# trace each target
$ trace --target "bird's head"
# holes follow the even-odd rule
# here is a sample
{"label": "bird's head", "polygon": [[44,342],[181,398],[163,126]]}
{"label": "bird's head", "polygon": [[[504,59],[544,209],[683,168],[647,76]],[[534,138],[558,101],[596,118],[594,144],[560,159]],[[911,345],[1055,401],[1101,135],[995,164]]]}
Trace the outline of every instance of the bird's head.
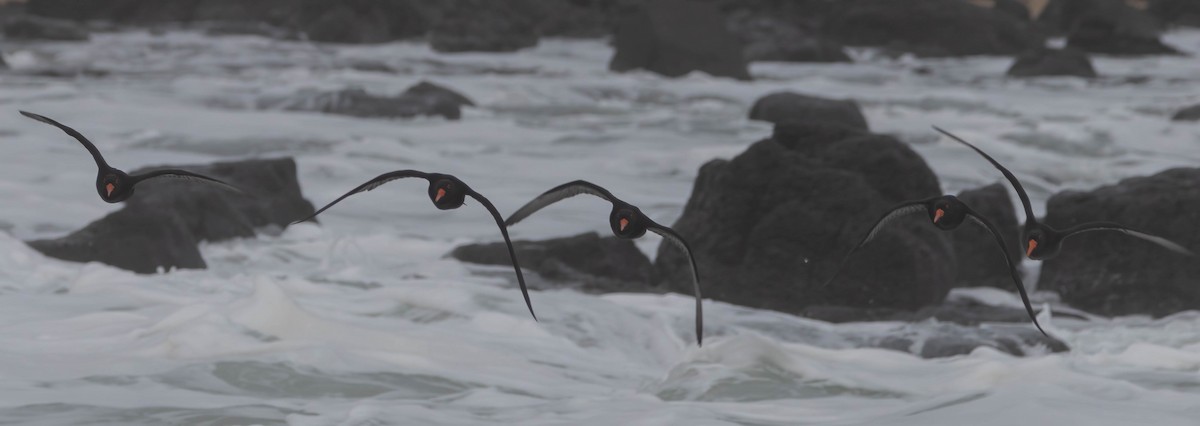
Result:
{"label": "bird's head", "polygon": [[465,184],[458,180],[448,177],[433,179],[429,188],[429,197],[437,208],[443,210],[455,209],[463,205],[466,197],[468,188]]}
{"label": "bird's head", "polygon": [[134,187],[127,174],[120,170],[115,169],[111,169],[102,172],[98,178],[97,183],[97,189],[100,196],[104,201],[111,203],[116,203],[124,201],[134,194]]}
{"label": "bird's head", "polygon": [[1024,250],[1028,258],[1038,260],[1043,260],[1052,257],[1057,254],[1061,247],[1054,236],[1040,227],[1029,230],[1025,233],[1024,244]]}
{"label": "bird's head", "polygon": [[932,223],[940,229],[947,230],[955,229],[963,222],[966,217],[968,209],[965,204],[952,195],[947,195],[936,200],[930,207],[929,212]]}
{"label": "bird's head", "polygon": [[615,235],[621,238],[628,239],[638,238],[644,235],[647,230],[646,225],[639,211],[627,208],[616,208],[612,213],[610,217],[610,225]]}

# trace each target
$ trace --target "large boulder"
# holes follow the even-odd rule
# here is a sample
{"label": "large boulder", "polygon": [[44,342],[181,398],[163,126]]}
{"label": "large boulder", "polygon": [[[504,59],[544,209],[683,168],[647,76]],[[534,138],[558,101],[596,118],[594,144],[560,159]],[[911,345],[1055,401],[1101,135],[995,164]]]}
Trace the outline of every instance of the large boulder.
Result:
{"label": "large boulder", "polygon": [[[1200,309],[1200,263],[1193,257],[1177,254],[1152,243],[1117,232],[1090,232],[1068,238],[1059,256],[1043,262],[1038,288],[1059,292],[1063,301],[1084,310],[1105,315],[1145,314],[1162,316],[1185,310]],[[1196,252],[1200,252],[1200,168],[1177,168],[1146,177],[1136,177],[1090,191],[1068,191],[1054,195],[1048,202],[1045,223],[1060,229],[1091,221],[1111,221],[1170,239]]]}
{"label": "large boulder", "polygon": [[796,24],[775,17],[748,13],[736,13],[728,18],[727,27],[743,44],[743,56],[748,62],[763,61],[790,62],[819,62],[823,63],[852,61],[845,51],[843,46],[811,31],[806,31]]}
{"label": "large boulder", "polygon": [[[823,287],[852,248],[883,213],[902,202],[940,195],[938,180],[920,156],[895,138],[837,126],[805,124],[778,125],[774,137],[756,143],[732,160],[715,160],[703,165],[683,214],[673,226],[691,245],[701,274],[705,297],[741,305],[797,313],[812,304],[911,309],[941,302],[953,284],[955,257],[949,234],[936,230],[927,219],[917,216],[892,224],[850,258],[838,279]],[[666,243],[660,246],[655,267],[656,280],[681,293],[690,292],[690,272],[682,252]]]}
{"label": "large boulder", "polygon": [[700,71],[716,76],[748,80],[750,76],[740,42],[726,29],[724,19],[713,5],[682,0],[649,0],[638,11],[625,19],[618,25],[614,38],[615,52],[609,64],[610,70],[620,72],[642,69],[671,77],[683,76],[693,71]]}
{"label": "large boulder", "polygon": [[41,40],[64,41],[84,41],[90,38],[89,32],[73,22],[62,20],[25,15],[18,15],[3,20],[3,33],[6,39],[13,40]]}
{"label": "large boulder", "polygon": [[397,96],[379,96],[371,94],[360,88],[349,88],[330,92],[306,90],[284,99],[270,98],[259,100],[258,107],[264,109],[278,109],[292,111],[309,111],[350,116],[376,118],[408,118],[420,116],[439,116],[452,120],[461,118],[461,107],[474,105],[468,98],[451,90],[426,82],[421,82]]}
{"label": "large boulder", "polygon": [[[125,202],[124,207],[62,238],[30,241],[28,245],[48,256],[76,262],[96,261],[140,273],[148,273],[175,268],[202,268],[206,265],[196,245],[202,241],[217,241],[255,236],[256,229],[273,226],[281,228],[314,212],[312,204],[303,198],[296,176],[296,164],[291,158],[254,160],[197,166],[172,166],[221,179],[244,190],[245,194],[233,192],[216,185],[167,179],[149,180],[138,185],[135,195]],[[145,168],[135,173],[157,169]]]}
{"label": "large boulder", "polygon": [[[650,281],[652,265],[650,261],[631,241],[609,236],[603,238],[593,232],[569,237],[538,241],[514,241],[514,248],[523,270],[536,272],[544,279],[560,285],[572,286],[584,291],[594,293],[627,292],[645,292],[653,290]],[[510,266],[511,261],[506,245],[502,242],[463,245],[454,249],[448,256],[467,262],[481,264]]]}
{"label": "large boulder", "polygon": [[1007,75],[1017,77],[1062,76],[1073,76],[1087,78],[1096,78],[1097,74],[1088,55],[1084,52],[1076,49],[1060,49],[1044,48],[1025,52],[1018,56],[1008,70]]}
{"label": "large boulder", "polygon": [[753,105],[749,113],[749,119],[770,122],[775,124],[798,123],[815,123],[846,126],[853,129],[868,130],[868,125],[857,102],[850,100],[839,100],[799,94],[792,92],[775,92],[759,98]]}
{"label": "large boulder", "polygon": [[438,22],[433,26],[430,36],[430,44],[433,49],[440,52],[461,52],[472,51],[507,52],[535,46],[539,37],[537,23],[533,16],[511,6],[509,2],[496,2],[489,0],[455,0],[452,7],[443,14]]}
{"label": "large boulder", "polygon": [[953,232],[958,265],[957,287],[995,287],[1011,291],[1015,291],[1007,263],[1002,254],[1007,253],[1014,262],[1020,263],[1022,256],[1019,247],[1021,224],[1018,220],[1015,209],[1006,187],[998,182],[981,188],[965,191],[958,194],[958,198],[991,223],[1001,233],[1005,243],[1002,247],[997,245],[992,234],[974,223],[967,222]]}
{"label": "large boulder", "polygon": [[1007,13],[975,6],[960,0],[846,0],[837,2],[838,8],[824,25],[824,32],[847,45],[880,46],[924,56],[948,56],[1014,54],[1043,46],[1044,39],[1026,22]]}
{"label": "large boulder", "polygon": [[1200,121],[1200,103],[1183,109],[1174,114],[1171,119],[1174,121]]}

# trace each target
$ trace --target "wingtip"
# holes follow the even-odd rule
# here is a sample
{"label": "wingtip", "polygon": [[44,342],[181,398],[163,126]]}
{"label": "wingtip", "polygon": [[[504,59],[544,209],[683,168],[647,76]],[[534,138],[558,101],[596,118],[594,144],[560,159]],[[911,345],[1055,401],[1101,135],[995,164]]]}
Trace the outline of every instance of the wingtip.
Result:
{"label": "wingtip", "polygon": [[51,120],[46,117],[39,114],[29,112],[23,110],[19,110],[20,114],[32,119],[45,123],[49,123],[53,124]]}

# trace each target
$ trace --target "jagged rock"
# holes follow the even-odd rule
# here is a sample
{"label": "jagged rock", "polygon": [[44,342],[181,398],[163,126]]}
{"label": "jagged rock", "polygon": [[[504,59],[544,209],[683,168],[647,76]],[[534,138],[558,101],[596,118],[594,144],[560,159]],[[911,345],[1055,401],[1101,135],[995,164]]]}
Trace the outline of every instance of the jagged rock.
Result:
{"label": "jagged rock", "polygon": [[1200,104],[1182,109],[1172,116],[1172,121],[1200,121]]}
{"label": "jagged rock", "polygon": [[[1069,238],[1058,256],[1043,262],[1038,288],[1059,292],[1063,301],[1083,310],[1103,315],[1144,314],[1162,316],[1185,310],[1200,309],[1200,286],[1196,286],[1196,277],[1200,276],[1200,263],[1193,257],[1177,254],[1152,243],[1117,232],[1089,232]],[[1048,202],[1045,223],[1060,229],[1091,221],[1111,221],[1169,239],[1200,253],[1200,168],[1177,168],[1146,177],[1131,178],[1090,191],[1068,191],[1054,195]]]}
{"label": "jagged rock", "polygon": [[76,24],[68,21],[25,15],[20,15],[3,19],[3,32],[6,38],[12,40],[42,40],[65,41],[84,41],[90,38],[89,32]]}
{"label": "jagged rock", "polygon": [[727,28],[742,41],[744,58],[749,62],[762,61],[805,62],[851,62],[851,58],[846,53],[840,44],[825,39],[817,34],[807,33],[794,24],[773,17],[743,13],[732,15],[727,21]]}
{"label": "jagged rock", "polygon": [[[234,238],[254,237],[256,229],[271,226],[283,227],[314,212],[313,205],[302,197],[296,174],[295,161],[289,158],[171,167],[193,171],[224,180],[244,190],[246,194],[237,193],[214,185],[165,179],[149,180],[138,185],[136,194],[124,203],[124,207],[62,238],[30,241],[28,245],[48,256],[76,262],[96,261],[140,273],[153,273],[160,269],[185,268],[205,268],[205,263],[197,248],[199,241],[219,241]],[[134,173],[157,169],[152,167]]]}
{"label": "jagged rock", "polygon": [[952,56],[1002,54],[1014,54],[1043,46],[1044,39],[1027,23],[1009,14],[975,6],[960,0],[849,0],[837,2],[836,10],[824,25],[824,32],[847,45],[882,46],[894,50],[914,53],[920,56]]}
{"label": "jagged rock", "polygon": [[[583,291],[598,293],[621,292],[642,292],[651,291],[650,278],[652,265],[650,261],[631,241],[609,236],[602,238],[594,232],[569,237],[540,241],[514,241],[514,247],[523,270],[534,271],[546,280],[577,285]],[[511,265],[510,257],[504,242],[472,244],[455,248],[448,256],[467,262],[494,265]]]}
{"label": "jagged rock", "polygon": [[679,77],[694,71],[700,71],[716,76],[747,80],[751,78],[738,40],[726,29],[724,19],[714,7],[706,3],[695,3],[682,0],[652,0],[643,4],[639,11],[623,20],[618,26],[614,39],[615,51],[609,65],[610,70],[620,72],[638,69],[644,69],[669,77]]}
{"label": "jagged rock", "polygon": [[[951,287],[954,275],[954,255],[949,235],[939,231],[920,217],[894,224],[850,258],[838,279],[822,288],[851,249],[882,214],[901,202],[941,195],[937,178],[922,159],[906,145],[892,138],[836,125],[778,125],[774,137],[756,143],[732,160],[714,160],[702,166],[690,199],[674,227],[693,248],[704,286],[704,297],[741,305],[797,313],[809,305],[837,305],[910,309],[941,302]],[[680,250],[661,244],[655,266],[656,280],[679,292],[691,291],[687,263]]]}
{"label": "jagged rock", "polygon": [[868,125],[857,102],[850,100],[838,100],[798,94],[793,92],[776,92],[759,98],[752,107],[749,114],[750,119],[770,122],[775,124],[790,123],[807,123],[840,125],[855,129],[868,130]]}
{"label": "jagged rock", "polygon": [[392,118],[409,118],[419,116],[439,116],[454,120],[461,118],[461,107],[474,105],[468,98],[451,90],[426,82],[422,82],[393,97],[372,95],[361,88],[350,88],[332,92],[304,91],[286,99],[264,99],[259,102],[259,107],[265,109],[279,109],[293,111],[309,111],[361,117]]}
{"label": "jagged rock", "polygon": [[433,27],[430,37],[430,44],[433,49],[440,52],[463,52],[470,51],[507,52],[535,46],[538,42],[537,22],[527,13],[512,7],[510,2],[496,2],[489,0],[456,0]]}
{"label": "jagged rock", "polygon": [[[1016,291],[1008,267],[1000,248],[991,233],[973,223],[967,222],[953,232],[958,264],[957,287],[995,287],[1010,291]],[[1015,208],[1008,194],[1006,186],[997,183],[958,194],[958,198],[994,225],[1005,240],[1004,249],[1019,267],[1023,254],[1019,249],[1020,231],[1022,222],[1018,222]]]}
{"label": "jagged rock", "polygon": [[1020,77],[1051,76],[1074,76],[1086,78],[1096,78],[1097,74],[1088,55],[1082,51],[1074,49],[1053,49],[1048,48],[1030,51],[1019,55],[1009,69],[1006,75]]}

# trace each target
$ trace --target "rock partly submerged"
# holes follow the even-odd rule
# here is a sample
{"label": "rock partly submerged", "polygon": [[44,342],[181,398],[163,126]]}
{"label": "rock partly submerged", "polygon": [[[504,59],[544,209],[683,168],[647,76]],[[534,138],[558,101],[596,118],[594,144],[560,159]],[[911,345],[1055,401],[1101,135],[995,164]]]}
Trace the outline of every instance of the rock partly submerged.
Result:
{"label": "rock partly submerged", "polygon": [[[1059,256],[1043,262],[1038,288],[1058,292],[1064,302],[1083,310],[1103,315],[1145,314],[1155,316],[1163,316],[1186,310],[1200,309],[1200,288],[1195,277],[1200,277],[1200,261],[1195,257],[1175,253],[1147,241],[1117,232],[1090,232],[1068,238]],[[1044,222],[1059,229],[1091,221],[1114,222],[1169,239],[1195,252],[1200,252],[1200,168],[1176,168],[1149,176],[1131,178],[1089,191],[1068,191],[1054,195],[1048,202]]]}
{"label": "rock partly submerged", "polygon": [[[176,268],[205,268],[206,264],[198,249],[198,242],[254,237],[258,229],[275,226],[280,228],[313,212],[313,205],[303,198],[296,175],[296,164],[292,158],[281,158],[200,165],[171,166],[221,179],[246,191],[241,194],[216,185],[167,179],[150,180],[139,184],[135,195],[125,202],[123,208],[89,224],[81,229],[61,238],[27,242],[30,246],[48,256],[76,262],[99,262],[139,273],[149,273]],[[136,172],[154,170],[162,167],[151,167]]]}

